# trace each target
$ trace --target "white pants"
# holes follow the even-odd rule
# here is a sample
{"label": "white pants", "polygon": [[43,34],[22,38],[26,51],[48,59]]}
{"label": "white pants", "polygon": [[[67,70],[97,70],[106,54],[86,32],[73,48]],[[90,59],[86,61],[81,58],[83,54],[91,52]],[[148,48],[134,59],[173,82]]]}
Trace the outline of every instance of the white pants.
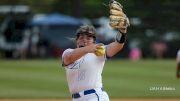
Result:
{"label": "white pants", "polygon": [[91,94],[86,95],[82,95],[84,94],[80,92],[81,97],[77,98],[73,98],[72,101],[109,101],[109,97],[107,93],[106,92],[101,90],[102,89],[96,89],[95,88],[96,92]]}

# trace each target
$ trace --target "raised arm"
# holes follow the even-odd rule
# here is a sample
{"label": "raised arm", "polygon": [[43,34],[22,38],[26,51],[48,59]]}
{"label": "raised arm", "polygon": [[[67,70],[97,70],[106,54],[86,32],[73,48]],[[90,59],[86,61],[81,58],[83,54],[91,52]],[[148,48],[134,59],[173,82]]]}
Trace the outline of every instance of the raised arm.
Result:
{"label": "raised arm", "polygon": [[107,45],[106,49],[106,53],[107,57],[111,57],[118,53],[121,49],[122,50],[123,47],[126,40],[127,34],[126,35],[127,29],[121,29],[123,30],[119,29],[119,33],[117,33],[116,38],[117,39],[113,42]]}
{"label": "raised arm", "polygon": [[118,2],[114,0],[111,0],[109,5],[110,7],[110,18],[109,16],[110,21],[109,23],[112,28],[117,28],[119,32],[120,33],[117,33],[115,40],[116,38],[116,41],[111,43],[108,45],[107,45],[106,49],[106,53],[107,57],[111,57],[118,53],[123,47],[124,45],[125,39],[126,41],[127,31],[127,27],[130,26],[129,20],[126,15],[126,13],[125,15],[122,9],[124,7]]}

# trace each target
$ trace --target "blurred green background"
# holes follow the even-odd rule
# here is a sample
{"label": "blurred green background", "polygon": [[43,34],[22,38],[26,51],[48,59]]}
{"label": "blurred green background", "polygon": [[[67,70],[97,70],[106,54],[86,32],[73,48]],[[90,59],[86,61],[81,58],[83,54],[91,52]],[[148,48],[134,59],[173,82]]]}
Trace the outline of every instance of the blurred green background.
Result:
{"label": "blurred green background", "polygon": [[[180,98],[180,81],[176,77],[176,66],[174,60],[147,60],[133,61],[125,60],[119,59],[121,60],[115,60],[107,61],[104,69],[103,76],[103,81],[105,90],[106,90],[111,98]],[[61,64],[61,60],[0,60],[0,98],[72,98],[69,92],[65,75],[65,71]],[[160,87],[166,87],[170,90],[161,90],[160,91]],[[153,87],[159,87],[159,90],[152,90]]]}

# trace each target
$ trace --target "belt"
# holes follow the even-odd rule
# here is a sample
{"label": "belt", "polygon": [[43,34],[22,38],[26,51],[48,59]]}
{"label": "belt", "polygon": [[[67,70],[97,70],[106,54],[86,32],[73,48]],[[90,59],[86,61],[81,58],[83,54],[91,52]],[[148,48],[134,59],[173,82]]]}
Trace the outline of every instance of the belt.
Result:
{"label": "belt", "polygon": [[[90,90],[85,90],[84,93],[84,95],[93,94],[91,93],[96,93],[96,90],[94,89],[88,89]],[[80,96],[81,98],[80,93],[74,93],[73,95],[72,93],[72,98],[80,98]],[[105,91],[103,90],[105,89],[101,88],[102,91]]]}

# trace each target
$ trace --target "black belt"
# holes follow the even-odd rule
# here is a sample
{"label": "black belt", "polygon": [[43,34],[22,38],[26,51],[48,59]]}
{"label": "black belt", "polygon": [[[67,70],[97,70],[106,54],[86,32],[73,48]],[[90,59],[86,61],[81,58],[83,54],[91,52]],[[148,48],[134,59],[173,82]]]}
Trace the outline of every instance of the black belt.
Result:
{"label": "black belt", "polygon": [[[96,93],[96,90],[94,89],[88,89],[90,90],[85,90],[84,93],[84,95],[93,94],[91,93]],[[74,93],[76,94],[72,94],[72,98],[80,98],[81,97],[79,93]],[[103,90],[105,89],[101,88],[102,91],[105,91]]]}

